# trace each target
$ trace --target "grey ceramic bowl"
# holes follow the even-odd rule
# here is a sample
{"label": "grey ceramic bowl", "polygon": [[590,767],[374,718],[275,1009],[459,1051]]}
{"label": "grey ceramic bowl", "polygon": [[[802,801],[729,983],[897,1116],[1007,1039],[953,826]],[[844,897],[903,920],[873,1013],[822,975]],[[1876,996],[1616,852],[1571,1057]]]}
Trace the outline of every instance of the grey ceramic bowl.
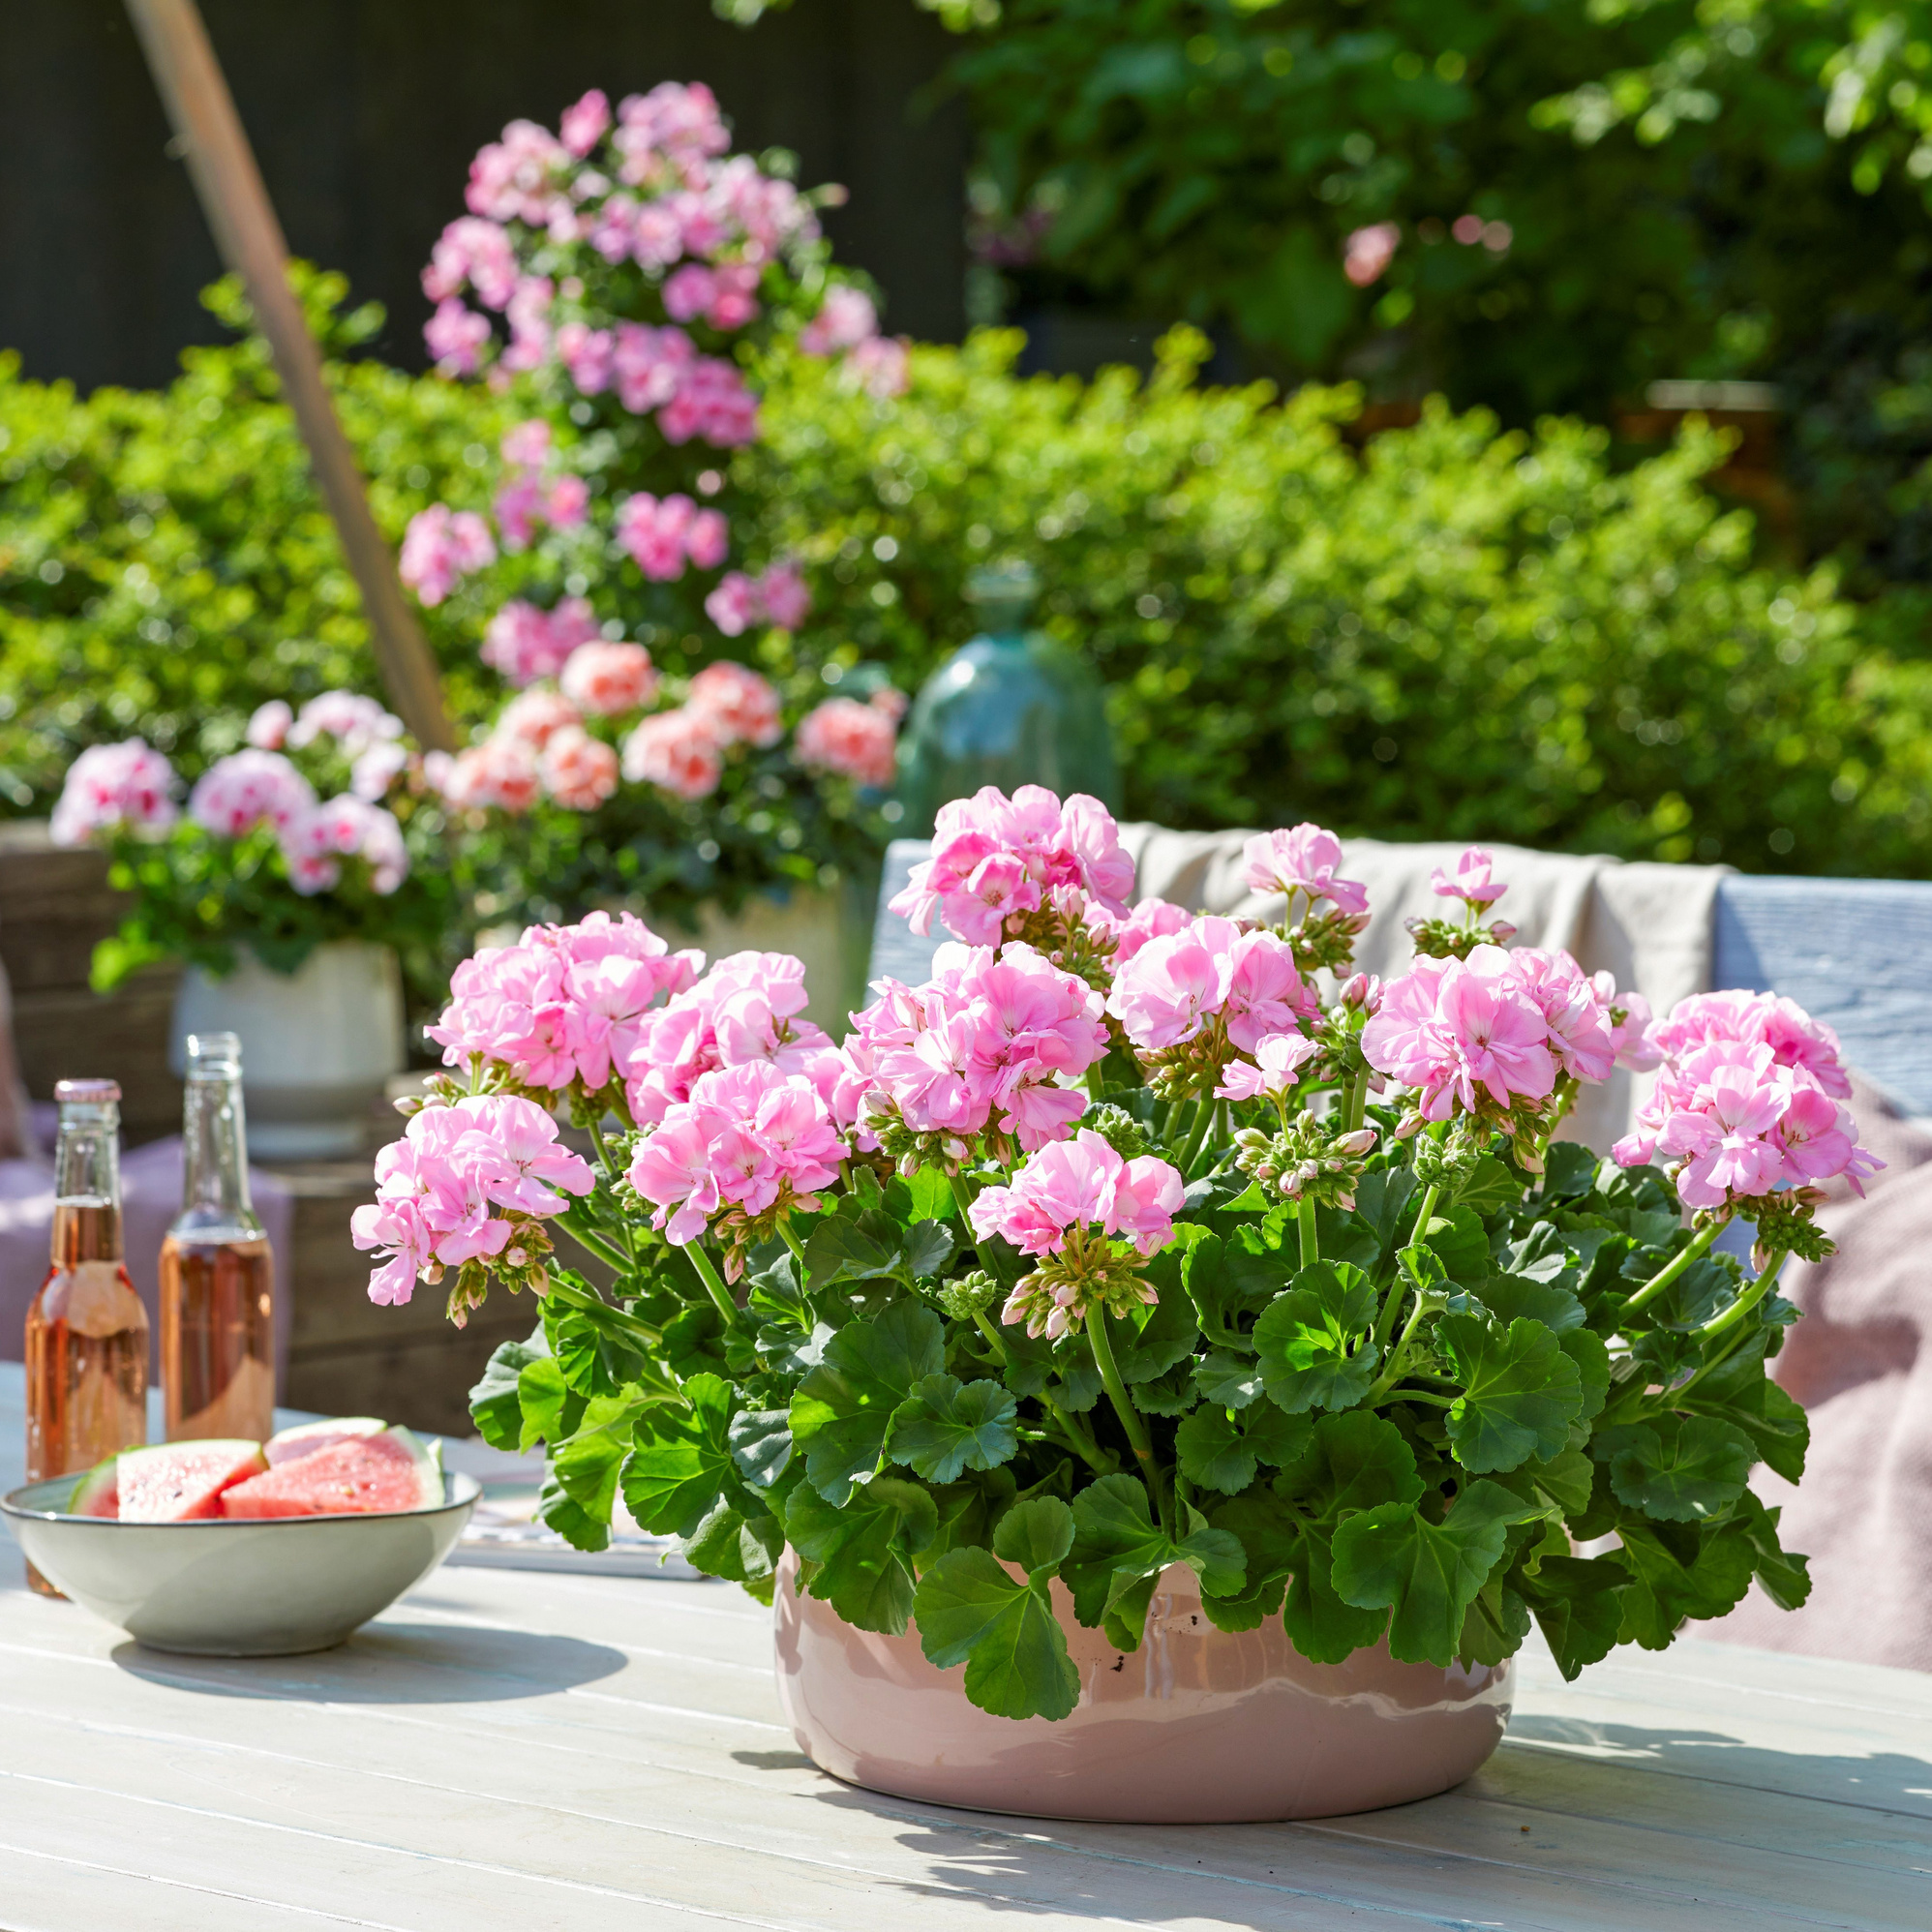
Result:
{"label": "grey ceramic bowl", "polygon": [[214,1520],[153,1524],[65,1514],[76,1479],[68,1476],[24,1486],[0,1499],[0,1513],[29,1560],[71,1598],[148,1646],[167,1651],[228,1656],[292,1655],[336,1645],[437,1568],[455,1544],[480,1494],[480,1485],[468,1475],[445,1474],[442,1505],[407,1512],[241,1521]]}

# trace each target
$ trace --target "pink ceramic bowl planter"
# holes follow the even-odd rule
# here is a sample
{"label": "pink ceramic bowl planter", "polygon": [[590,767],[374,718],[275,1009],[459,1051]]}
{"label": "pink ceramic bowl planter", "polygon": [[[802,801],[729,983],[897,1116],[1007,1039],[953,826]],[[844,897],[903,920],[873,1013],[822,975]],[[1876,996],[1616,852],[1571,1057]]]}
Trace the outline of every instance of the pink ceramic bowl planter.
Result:
{"label": "pink ceramic bowl planter", "polygon": [[1411,1801],[1448,1789],[1480,1767],[1500,1741],[1510,1711],[1514,1665],[1438,1668],[1395,1662],[1380,1644],[1335,1667],[1311,1663],[1293,1649],[1278,1617],[1247,1633],[1221,1633],[1202,1616],[1195,1576],[1183,1565],[1166,1570],[1152,1600],[1141,1648],[1123,1657],[1101,1631],[1078,1626],[1062,1585],[1051,1585],[1083,1689],[1068,1719],[1006,1720],[968,1703],[959,1670],[942,1671],[924,1659],[915,1629],[898,1638],[850,1627],[826,1603],[797,1594],[788,1553],[775,1600],[777,1687],[799,1744],[823,1770],[853,1784],[910,1798],[1000,1813],[1136,1823],[1241,1823],[1332,1816]]}

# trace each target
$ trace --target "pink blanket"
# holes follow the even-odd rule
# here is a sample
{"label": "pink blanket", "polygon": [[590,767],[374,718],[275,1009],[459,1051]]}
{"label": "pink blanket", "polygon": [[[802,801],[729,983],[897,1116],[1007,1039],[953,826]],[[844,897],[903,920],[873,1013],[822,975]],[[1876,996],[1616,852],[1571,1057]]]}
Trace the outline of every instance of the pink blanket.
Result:
{"label": "pink blanket", "polygon": [[1819,1216],[1839,1251],[1821,1265],[1792,1264],[1781,1285],[1804,1313],[1773,1366],[1774,1376],[1809,1412],[1811,1443],[1803,1483],[1796,1489],[1761,1468],[1752,1485],[1766,1503],[1784,1507],[1779,1535],[1787,1548],[1808,1554],[1814,1589],[1806,1606],[1789,1615],[1775,1608],[1756,1589],[1727,1619],[1694,1626],[1694,1633],[1765,1647],[1932,1671],[1932,1130],[1900,1118],[1877,1092],[1856,1077],[1852,1105],[1864,1142],[1889,1163],[1860,1203],[1844,1190]]}

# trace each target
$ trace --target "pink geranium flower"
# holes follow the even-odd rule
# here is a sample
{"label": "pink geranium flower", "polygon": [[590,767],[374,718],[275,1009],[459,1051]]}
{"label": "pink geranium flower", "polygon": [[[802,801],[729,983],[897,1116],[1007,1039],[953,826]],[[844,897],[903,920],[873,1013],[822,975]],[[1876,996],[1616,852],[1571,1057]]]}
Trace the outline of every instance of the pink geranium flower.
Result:
{"label": "pink geranium flower", "polygon": [[873,706],[845,698],[833,698],[818,706],[800,722],[795,738],[795,753],[801,765],[849,777],[860,785],[883,787],[891,785],[895,774],[895,726],[893,720]]}
{"label": "pink geranium flower", "polygon": [[648,649],[636,644],[595,641],[578,646],[563,665],[558,680],[562,693],[583,713],[593,716],[613,716],[643,708],[654,698],[661,680]]}
{"label": "pink geranium flower", "polygon": [[623,746],[621,772],[632,781],[650,783],[679,799],[691,801],[708,796],[716,789],[723,775],[721,749],[712,720],[687,707],[647,717],[631,732]]}
{"label": "pink geranium flower", "polygon": [[1336,869],[1342,859],[1341,843],[1334,833],[1308,822],[1249,838],[1243,848],[1246,883],[1256,892],[1305,893],[1312,905],[1326,899],[1346,915],[1359,916],[1368,911],[1367,889],[1362,883],[1339,878]]}
{"label": "pink geranium flower", "polygon": [[1362,1051],[1371,1066],[1418,1091],[1418,1107],[1427,1120],[1445,1120],[1456,1109],[1473,1113],[1484,1096],[1503,1109],[1522,1098],[1540,1102],[1554,1091],[1557,1070],[1547,1022],[1537,1003],[1513,981],[1500,949],[1478,947],[1467,961],[1420,959],[1410,974],[1385,987],[1380,1009],[1363,1030]]}
{"label": "pink geranium flower", "polygon": [[705,667],[692,679],[687,702],[688,710],[705,721],[720,746],[743,741],[763,748],[775,744],[782,734],[778,694],[770,682],[741,664],[722,661]]}
{"label": "pink geranium flower", "polygon": [[559,804],[574,811],[595,810],[618,791],[620,760],[611,745],[589,736],[580,725],[567,725],[554,731],[543,747],[539,761],[539,776],[545,792]]}
{"label": "pink geranium flower", "polygon": [[175,776],[166,758],[137,738],[115,743],[91,746],[81,752],[69,769],[48,828],[55,845],[77,845],[100,833],[125,827],[160,830],[172,824],[177,814],[170,796]]}
{"label": "pink geranium flower", "polygon": [[1475,910],[1485,909],[1505,894],[1508,886],[1493,879],[1494,854],[1487,850],[1471,847],[1462,854],[1453,870],[1438,867],[1432,873],[1432,888],[1437,895],[1460,900]]}
{"label": "pink geranium flower", "polygon": [[1259,1098],[1282,1099],[1293,1091],[1300,1078],[1301,1070],[1321,1051],[1317,1042],[1296,1031],[1263,1037],[1253,1049],[1253,1061],[1236,1060],[1224,1069],[1222,1083],[1215,1089],[1217,1098],[1235,1102]]}

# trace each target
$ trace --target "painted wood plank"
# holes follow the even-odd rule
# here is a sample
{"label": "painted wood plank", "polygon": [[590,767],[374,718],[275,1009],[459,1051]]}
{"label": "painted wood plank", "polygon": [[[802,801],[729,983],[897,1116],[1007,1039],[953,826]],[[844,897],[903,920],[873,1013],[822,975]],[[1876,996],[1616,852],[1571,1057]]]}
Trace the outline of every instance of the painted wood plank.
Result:
{"label": "painted wood plank", "polygon": [[[232,1663],[146,1653],[71,1607],[0,1590],[0,1841],[75,1861],[75,1909],[49,1927],[117,1922],[81,1909],[87,1886],[221,1887],[224,1870],[262,1887],[263,1925],[320,1922],[316,1914],[438,1932],[446,1900],[460,1899],[465,1932],[525,1926],[727,1922],[946,1932],[1017,1911],[1045,1925],[1118,1922],[1175,1928],[1367,1923],[1574,1928],[1751,1924],[1913,1928],[1932,1922],[1932,1679],[1696,1644],[1604,1666],[1565,1687],[1545,1656],[1526,1654],[1515,1738],[1459,1793],[1387,1813],[1303,1826],[1145,1829],[981,1818],[852,1792],[811,1769],[789,1743],[770,1684],[768,1615],[739,1593],[705,1585],[447,1569],[346,1648],[315,1658]],[[96,1870],[104,1833],[141,1854],[133,1871]],[[222,1906],[179,1921],[223,1932]]]}

